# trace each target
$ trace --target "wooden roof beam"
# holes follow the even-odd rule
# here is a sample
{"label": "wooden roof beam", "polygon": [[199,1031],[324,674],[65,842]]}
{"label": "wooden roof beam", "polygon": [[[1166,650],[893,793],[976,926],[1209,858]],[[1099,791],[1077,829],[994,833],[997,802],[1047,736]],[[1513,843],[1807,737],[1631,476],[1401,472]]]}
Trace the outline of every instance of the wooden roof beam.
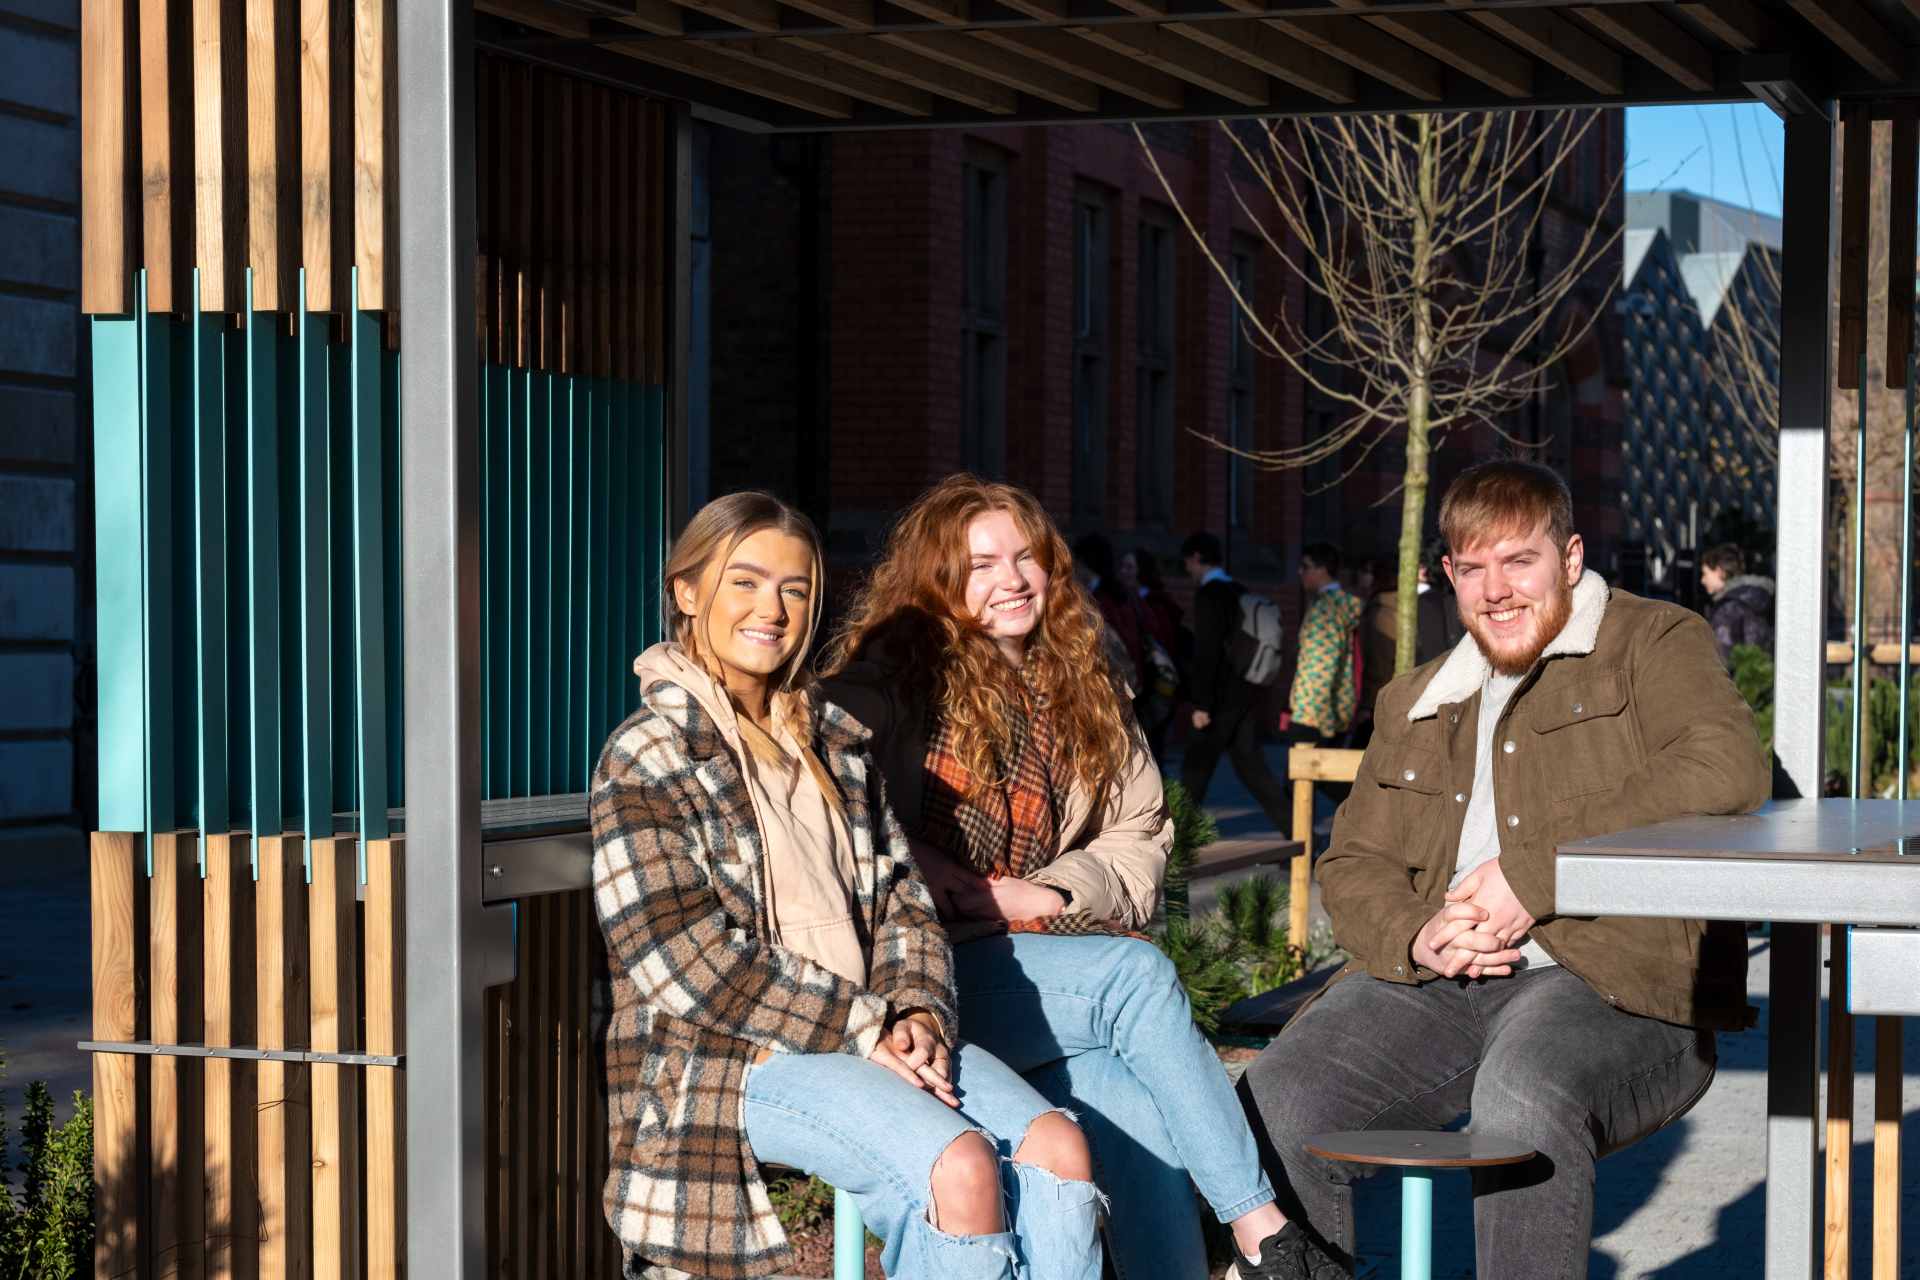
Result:
{"label": "wooden roof beam", "polygon": [[875,26],[874,0],[784,0],[790,8],[850,30],[864,31],[871,30]]}
{"label": "wooden roof beam", "polygon": [[1067,21],[1071,16],[1069,0],[1000,0],[1004,7],[1028,17],[1043,21]]}
{"label": "wooden roof beam", "polygon": [[[1265,24],[1318,51],[1411,96],[1430,102],[1440,102],[1445,87],[1442,64],[1355,19],[1318,19],[1304,20],[1267,18]],[[1232,7],[1258,12],[1264,7],[1264,0],[1226,0]]]}
{"label": "wooden roof beam", "polygon": [[1708,0],[1708,2],[1681,3],[1676,6],[1682,14],[1702,29],[1737,52],[1750,53],[1776,46],[1780,40],[1778,24],[1749,0]]}
{"label": "wooden roof beam", "polygon": [[1184,104],[1184,87],[1179,79],[1057,29],[1020,30],[986,29],[971,33],[977,39],[1164,110],[1179,110]]}
{"label": "wooden roof beam", "polygon": [[1099,109],[1098,87],[1027,58],[975,39],[964,33],[933,32],[912,34],[881,34],[877,39],[959,69],[986,78],[1072,111],[1090,112]]}
{"label": "wooden roof beam", "polygon": [[1601,6],[1584,6],[1572,9],[1586,24],[1636,56],[1642,58],[1689,90],[1706,93],[1714,83],[1712,53],[1675,24],[1647,5],[1621,4]]}
{"label": "wooden roof beam", "polygon": [[[1546,9],[1473,9],[1470,17],[1493,34],[1597,92],[1617,97],[1625,92],[1624,62],[1619,52],[1585,31]],[[1449,0],[1456,8],[1467,8],[1472,0]]]}
{"label": "wooden roof beam", "polygon": [[1901,78],[1902,51],[1899,41],[1875,18],[1854,0],[1789,0],[1791,8],[1879,81],[1890,83]]}
{"label": "wooden roof beam", "polygon": [[715,40],[704,46],[738,60],[910,116],[922,118],[932,115],[931,95],[922,90],[772,38]]}
{"label": "wooden roof beam", "polygon": [[1018,93],[1004,85],[874,39],[784,37],[780,43],[844,63],[849,66],[888,78],[992,115],[1011,115],[1018,107]]}
{"label": "wooden roof beam", "polygon": [[1260,22],[1235,20],[1168,24],[1166,29],[1232,58],[1278,80],[1338,104],[1351,104],[1356,96],[1355,72],[1348,66]]}
{"label": "wooden roof beam", "polygon": [[1096,45],[1135,59],[1150,67],[1245,106],[1264,107],[1270,102],[1268,77],[1248,65],[1158,27],[1134,25],[1105,25],[1072,29],[1075,34]]}
{"label": "wooden roof beam", "polygon": [[850,119],[853,113],[852,101],[845,94],[823,89],[712,51],[703,43],[685,41],[610,42],[605,48],[646,62],[817,115],[834,119]]}
{"label": "wooden roof beam", "polygon": [[1391,16],[1372,11],[1368,0],[1334,0],[1338,7],[1355,13],[1366,12],[1366,20],[1376,28],[1506,96],[1518,98],[1530,96],[1533,89],[1533,65],[1528,58],[1456,16],[1426,12]]}
{"label": "wooden roof beam", "polygon": [[969,22],[970,16],[967,0],[892,0],[897,7],[929,20],[949,26],[964,26]]}
{"label": "wooden roof beam", "polygon": [[745,30],[761,33],[776,33],[781,26],[780,5],[774,0],[674,0],[684,8],[730,23]]}

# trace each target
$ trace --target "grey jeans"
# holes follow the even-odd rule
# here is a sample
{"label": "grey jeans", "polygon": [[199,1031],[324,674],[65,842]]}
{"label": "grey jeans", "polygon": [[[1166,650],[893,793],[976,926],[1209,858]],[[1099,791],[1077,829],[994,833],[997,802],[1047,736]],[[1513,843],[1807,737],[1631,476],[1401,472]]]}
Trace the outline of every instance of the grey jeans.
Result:
{"label": "grey jeans", "polygon": [[1376,1170],[1310,1157],[1302,1144],[1314,1133],[1368,1129],[1440,1129],[1469,1114],[1471,1131],[1521,1141],[1541,1153],[1533,1162],[1475,1172],[1473,1185],[1479,1280],[1571,1280],[1588,1275],[1595,1160],[1652,1133],[1684,1113],[1704,1094],[1713,1077],[1716,1055],[1713,1033],[1620,1012],[1564,968],[1548,967],[1493,980],[1435,980],[1420,986],[1398,985],[1357,973],[1335,983],[1252,1063],[1240,1087],[1255,1129],[1271,1142],[1268,1161],[1283,1210],[1303,1220],[1350,1260],[1354,1249],[1351,1180]]}

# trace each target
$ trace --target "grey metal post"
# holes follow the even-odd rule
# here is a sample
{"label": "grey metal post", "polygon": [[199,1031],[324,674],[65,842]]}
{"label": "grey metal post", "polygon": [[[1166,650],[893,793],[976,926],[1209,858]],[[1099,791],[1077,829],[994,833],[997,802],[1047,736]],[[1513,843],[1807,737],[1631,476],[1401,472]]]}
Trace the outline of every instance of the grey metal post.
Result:
{"label": "grey metal post", "polygon": [[[1827,475],[1831,379],[1830,352],[1835,130],[1831,104],[1822,104],[1825,113],[1789,117],[1785,126],[1781,308],[1780,423],[1775,682],[1775,752],[1801,797],[1821,796],[1824,762]],[[1768,1170],[1766,1189],[1766,1280],[1810,1280],[1818,1271],[1822,1235],[1817,1090],[1819,1074],[1818,1010],[1820,959],[1818,925],[1775,925],[1772,934],[1769,1005]]]}
{"label": "grey metal post", "polygon": [[485,1267],[482,992],[512,966],[510,912],[483,907],[480,894],[479,487],[473,273],[476,244],[472,115],[473,57],[471,0],[410,0],[397,6],[399,237],[399,294],[407,329],[401,352],[401,489],[404,601],[406,840],[407,1265],[412,1276],[480,1277]]}

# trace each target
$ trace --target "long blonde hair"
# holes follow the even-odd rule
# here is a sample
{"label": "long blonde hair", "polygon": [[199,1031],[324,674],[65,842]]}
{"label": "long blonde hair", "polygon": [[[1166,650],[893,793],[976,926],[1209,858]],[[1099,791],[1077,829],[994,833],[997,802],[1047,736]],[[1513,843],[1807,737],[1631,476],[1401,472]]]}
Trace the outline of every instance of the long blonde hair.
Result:
{"label": "long blonde hair", "polygon": [[[1099,609],[1074,577],[1072,555],[1051,518],[1027,490],[960,473],[941,481],[907,508],[890,532],[881,559],[853,604],[825,659],[830,672],[862,657],[905,659],[900,674],[910,696],[954,724],[959,758],[977,790],[998,779],[998,760],[1007,758],[1012,744],[1011,712],[1023,678],[1053,715],[1066,782],[1082,784],[1096,798],[1118,778],[1133,749],[1132,725],[1106,657]],[[1049,574],[1044,610],[1027,644],[1023,668],[1017,673],[1008,665],[982,623],[967,612],[965,595],[970,559],[967,531],[974,518],[996,510],[1008,512],[1027,539],[1038,564]]]}
{"label": "long blonde hair", "polygon": [[792,655],[768,677],[770,718],[776,732],[784,728],[799,749],[800,761],[814,776],[831,804],[842,810],[840,794],[811,746],[814,708],[813,685],[807,661],[819,626],[824,588],[823,553],[818,531],[808,517],[765,490],[735,492],[709,502],[693,517],[675,541],[662,572],[662,616],[664,631],[713,678],[735,709],[743,742],[757,760],[785,771],[793,761],[776,740],[745,714],[729,689],[709,637],[711,597],[699,604],[698,613],[688,614],[680,609],[675,585],[684,580],[692,583],[697,599],[708,567],[716,563],[724,566],[741,543],[755,534],[769,529],[801,540],[808,548],[810,565],[807,616],[803,639]]}

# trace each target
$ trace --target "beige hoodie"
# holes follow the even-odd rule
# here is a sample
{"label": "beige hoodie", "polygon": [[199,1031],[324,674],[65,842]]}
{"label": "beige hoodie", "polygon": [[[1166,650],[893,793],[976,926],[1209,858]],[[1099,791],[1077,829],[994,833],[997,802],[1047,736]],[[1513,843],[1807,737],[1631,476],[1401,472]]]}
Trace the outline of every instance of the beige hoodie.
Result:
{"label": "beige hoodie", "polygon": [[739,766],[751,802],[765,852],[767,896],[774,943],[787,948],[864,987],[868,981],[869,945],[856,919],[852,836],[842,813],[827,801],[814,774],[798,760],[798,744],[784,727],[775,740],[789,753],[788,768],[769,767],[746,748],[735,707],[717,682],[678,645],[663,642],[637,656],[633,666],[643,688],[664,679],[688,691],[714,722]]}

